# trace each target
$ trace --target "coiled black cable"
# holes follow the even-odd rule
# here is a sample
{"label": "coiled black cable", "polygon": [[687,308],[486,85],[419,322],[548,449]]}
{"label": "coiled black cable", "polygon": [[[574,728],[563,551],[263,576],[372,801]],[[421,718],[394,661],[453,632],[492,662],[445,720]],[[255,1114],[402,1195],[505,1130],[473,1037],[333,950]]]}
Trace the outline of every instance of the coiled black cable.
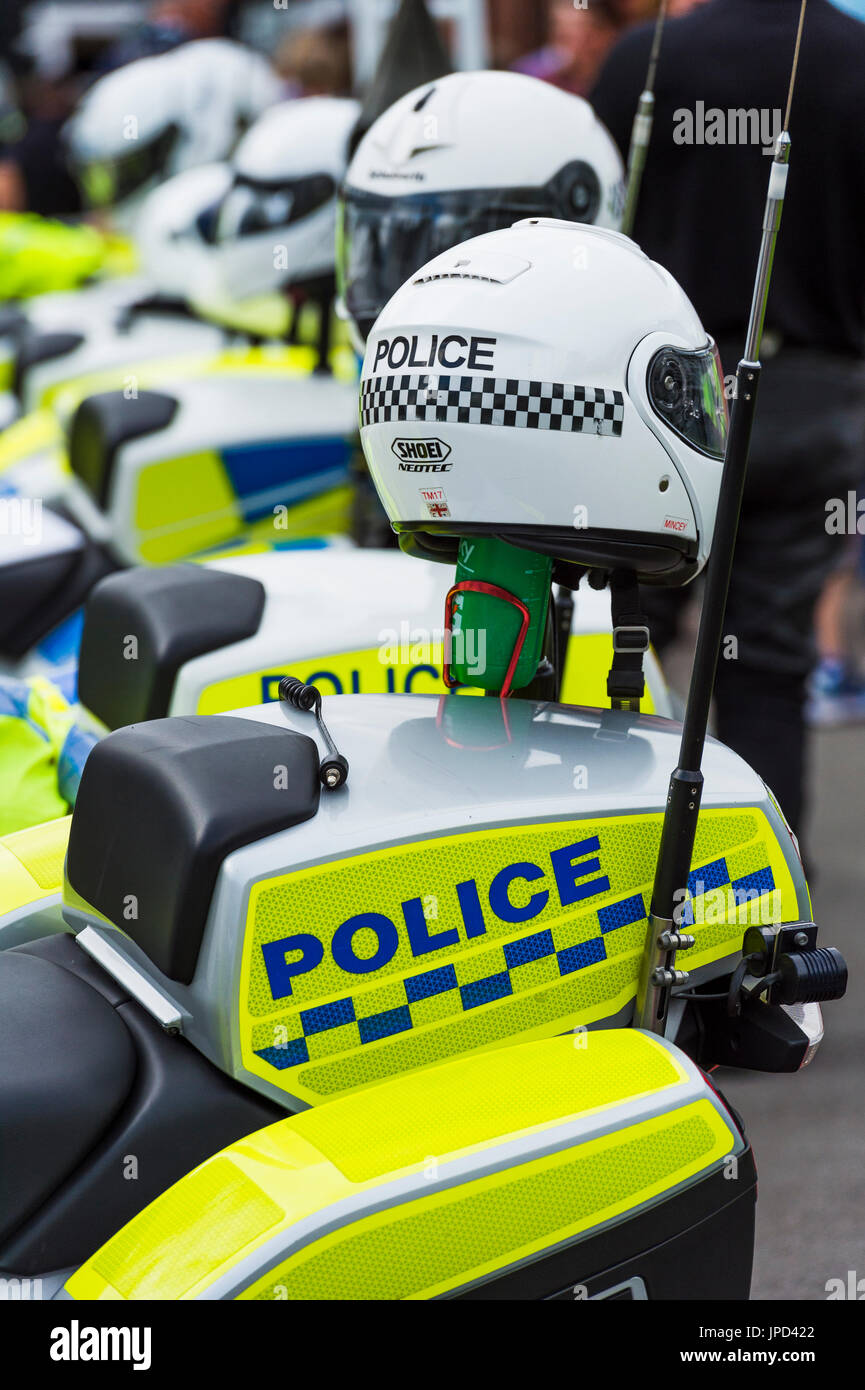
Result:
{"label": "coiled black cable", "polygon": [[331,790],[335,790],[344,785],[347,780],[349,768],[348,760],[338,750],[323,720],[321,713],[322,696],[317,687],[303,682],[299,678],[288,675],[280,679],[278,689],[280,699],[300,711],[314,714],[320,731],[328,749],[328,756],[320,761],[319,774],[322,785]]}

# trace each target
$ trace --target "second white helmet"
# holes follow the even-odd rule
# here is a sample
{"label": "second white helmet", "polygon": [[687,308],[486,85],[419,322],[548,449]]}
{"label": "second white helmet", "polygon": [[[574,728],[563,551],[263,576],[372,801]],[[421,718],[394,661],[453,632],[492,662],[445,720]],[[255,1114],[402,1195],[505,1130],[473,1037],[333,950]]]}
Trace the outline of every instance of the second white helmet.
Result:
{"label": "second white helmet", "polygon": [[347,311],[362,339],[389,298],[412,271],[431,257],[472,236],[502,227],[528,216],[550,216],[612,228],[619,227],[623,195],[623,167],[615,144],[586,101],[532,77],[506,72],[455,73],[414,90],[390,107],[369,129],[351,161],[341,197],[340,233],[337,250],[340,291]]}

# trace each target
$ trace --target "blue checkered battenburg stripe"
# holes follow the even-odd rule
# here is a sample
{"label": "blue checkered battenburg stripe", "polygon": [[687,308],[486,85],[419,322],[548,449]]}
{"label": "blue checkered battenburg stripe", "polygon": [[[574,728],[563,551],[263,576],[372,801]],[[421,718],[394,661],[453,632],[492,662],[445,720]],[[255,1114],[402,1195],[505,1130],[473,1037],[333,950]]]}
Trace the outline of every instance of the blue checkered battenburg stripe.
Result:
{"label": "blue checkered battenburg stripe", "polygon": [[624,397],[620,390],[571,384],[476,376],[396,374],[366,379],[362,382],[360,412],[362,425],[403,422],[479,424],[568,432],[580,432],[617,437],[623,433]]}
{"label": "blue checkered battenburg stripe", "polygon": [[[310,1061],[306,1038],[350,1022],[357,1023],[362,1045],[414,1029],[411,1006],[423,1000],[457,990],[462,1012],[512,996],[514,991],[510,973],[513,969],[554,955],[561,978],[607,959],[605,934],[647,919],[645,898],[640,892],[597,909],[599,936],[556,951],[551,929],[536,931],[503,945],[505,970],[460,986],[453,963],[445,965],[403,979],[406,1003],[377,1014],[357,1019],[354,999],[346,998],[299,1012],[303,1036],[279,1045],[257,1050],[257,1055],[280,1071]],[[688,889],[692,897],[729,884],[737,905],[775,889],[774,877],[769,865],[731,882],[726,861],[723,857],[690,873]],[[583,896],[592,896],[610,889],[607,878],[595,878],[583,886],[589,891]],[[693,924],[693,905],[687,901],[682,923]],[[586,842],[587,851],[593,842]]]}

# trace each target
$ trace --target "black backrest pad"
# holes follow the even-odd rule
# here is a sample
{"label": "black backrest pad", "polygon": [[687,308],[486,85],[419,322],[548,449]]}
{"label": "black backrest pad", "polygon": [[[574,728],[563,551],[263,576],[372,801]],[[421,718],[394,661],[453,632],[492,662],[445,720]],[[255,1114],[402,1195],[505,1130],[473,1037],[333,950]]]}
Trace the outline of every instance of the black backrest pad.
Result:
{"label": "black backrest pad", "polygon": [[62,331],[44,332],[36,330],[22,333],[13,361],[13,372],[12,391],[21,400],[26,375],[32,367],[73,353],[84,341],[84,336],[78,332]]}
{"label": "black backrest pad", "polygon": [[178,408],[178,401],[168,394],[143,390],[130,397],[121,389],[92,395],[81,401],[69,423],[67,445],[70,468],[88,489],[100,506],[106,507],[109,497],[115,456],[120,446],[129,441],[163,429],[171,422]]}
{"label": "black backrest pad", "polygon": [[187,660],[252,636],[258,631],[265,601],[265,589],[260,582],[249,577],[188,564],[152,568],[136,568],[113,575],[94,588],[86,605],[79,665],[79,700],[112,729],[143,720],[159,718],[167,715],[177,673]]}
{"label": "black backrest pad", "polygon": [[313,739],[281,727],[228,716],[188,716],[154,721],[115,731],[93,749],[85,765],[71,826],[66,868],[69,884],[83,899],[127,933],[165,975],[186,984],[194,974],[213,890],[222,861],[233,850],[304,821],[317,813],[320,789],[318,752]]}

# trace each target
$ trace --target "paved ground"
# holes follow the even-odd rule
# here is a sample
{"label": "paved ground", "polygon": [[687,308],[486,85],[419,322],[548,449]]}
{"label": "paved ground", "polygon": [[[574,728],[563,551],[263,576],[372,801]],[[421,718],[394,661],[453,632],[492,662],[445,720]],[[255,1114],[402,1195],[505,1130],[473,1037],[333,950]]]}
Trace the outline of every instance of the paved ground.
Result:
{"label": "paved ground", "polygon": [[825,1007],[826,1037],[812,1065],[799,1075],[780,1076],[728,1071],[718,1074],[722,1087],[743,1115],[755,1152],[759,1176],[757,1250],[752,1296],[757,1299],[824,1299],[826,1281],[853,1272],[865,1279],[865,944],[865,726],[821,732],[814,740],[813,792],[810,842],[816,873],[811,892],[822,945],[837,945],[847,957],[851,983],[845,999]]}

